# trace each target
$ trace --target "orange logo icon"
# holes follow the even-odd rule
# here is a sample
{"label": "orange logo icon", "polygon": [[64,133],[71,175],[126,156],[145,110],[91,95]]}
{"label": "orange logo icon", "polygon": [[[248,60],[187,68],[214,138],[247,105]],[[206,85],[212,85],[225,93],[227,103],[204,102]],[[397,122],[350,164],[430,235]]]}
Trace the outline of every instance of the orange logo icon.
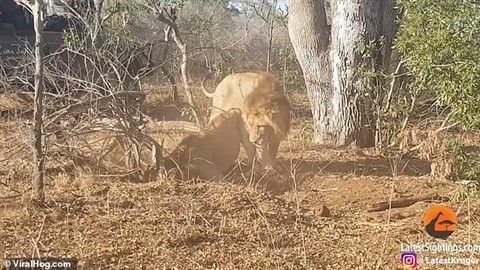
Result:
{"label": "orange logo icon", "polygon": [[428,209],[425,214],[423,222],[426,232],[431,236],[435,238],[445,239],[453,233],[457,228],[458,220],[454,211],[450,208],[446,206],[442,205],[435,205]]}

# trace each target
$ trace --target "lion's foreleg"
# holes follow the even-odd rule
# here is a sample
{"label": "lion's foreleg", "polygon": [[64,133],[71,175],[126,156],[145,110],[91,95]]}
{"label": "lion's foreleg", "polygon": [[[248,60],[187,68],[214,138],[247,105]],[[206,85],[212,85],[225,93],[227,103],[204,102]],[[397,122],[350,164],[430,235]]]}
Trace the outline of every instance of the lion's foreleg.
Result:
{"label": "lion's foreleg", "polygon": [[239,131],[240,131],[240,135],[241,143],[243,146],[246,152],[247,156],[249,160],[249,167],[250,165],[252,169],[253,168],[255,160],[256,150],[255,146],[249,139],[249,134],[245,128],[244,124],[242,122],[242,124]]}
{"label": "lion's foreleg", "polygon": [[277,155],[280,142],[281,141],[275,140],[277,141],[270,141],[269,144],[269,151],[270,157],[272,161],[273,164],[275,164],[277,160],[276,157]]}
{"label": "lion's foreleg", "polygon": [[242,143],[246,152],[249,161],[249,165],[253,166],[255,161],[256,153],[256,149],[254,144],[248,141],[249,142],[243,143]]}
{"label": "lion's foreleg", "polygon": [[263,170],[267,170],[273,167],[274,161],[270,153],[269,145],[270,146],[267,142],[263,142],[263,143],[257,145],[256,150],[257,150],[257,154],[260,160],[261,168]]}
{"label": "lion's foreleg", "polygon": [[276,157],[277,157],[278,150],[280,142],[279,140],[277,141],[271,141],[269,144],[269,149],[270,157],[272,158],[273,166],[272,166],[275,171],[280,172],[284,171],[286,168],[279,162],[278,161]]}

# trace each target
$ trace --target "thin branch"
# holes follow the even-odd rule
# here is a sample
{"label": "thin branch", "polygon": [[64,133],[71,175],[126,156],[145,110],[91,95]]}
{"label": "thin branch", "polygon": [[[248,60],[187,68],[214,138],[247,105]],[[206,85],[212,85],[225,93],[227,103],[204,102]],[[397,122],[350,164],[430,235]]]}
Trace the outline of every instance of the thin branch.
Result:
{"label": "thin branch", "polygon": [[22,195],[22,193],[16,189],[15,189],[9,185],[2,181],[0,181],[0,185],[7,187],[7,188],[16,193],[19,195]]}
{"label": "thin branch", "polygon": [[393,98],[393,93],[395,89],[396,79],[400,77],[398,76],[397,76],[404,62],[403,58],[398,64],[394,72],[392,80],[390,84],[390,87],[387,98],[387,102],[385,107],[383,111],[385,114],[389,109],[391,104],[392,96]]}

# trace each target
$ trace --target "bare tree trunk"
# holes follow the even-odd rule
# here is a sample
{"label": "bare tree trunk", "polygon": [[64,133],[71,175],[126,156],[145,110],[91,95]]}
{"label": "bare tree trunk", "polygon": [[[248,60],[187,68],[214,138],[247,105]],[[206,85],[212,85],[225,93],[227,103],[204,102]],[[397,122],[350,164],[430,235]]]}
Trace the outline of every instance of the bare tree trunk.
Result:
{"label": "bare tree trunk", "polygon": [[327,131],[329,123],[330,112],[332,112],[330,71],[328,50],[330,34],[324,7],[324,0],[318,1],[313,0],[303,1],[290,0],[289,5],[289,20],[288,25],[290,38],[297,57],[302,68],[308,95],[311,105],[314,122],[314,126],[315,142],[323,144],[331,144],[333,139],[329,135]]}
{"label": "bare tree trunk", "polygon": [[92,44],[95,44],[100,33],[101,32],[102,18],[101,16],[104,3],[105,0],[95,0],[94,3],[95,8],[94,17],[94,28],[91,32],[90,35],[91,33]]}
{"label": "bare tree trunk", "polygon": [[172,87],[172,91],[173,101],[178,102],[179,100],[178,90],[177,87],[177,83],[174,76],[171,73],[166,63],[169,49],[169,47],[171,27],[167,26],[164,30],[165,35],[164,38],[165,44],[162,53],[162,63],[161,68],[162,72],[168,79]]}
{"label": "bare tree trunk", "polygon": [[36,0],[33,10],[35,34],[36,38],[35,47],[35,84],[34,107],[34,155],[35,163],[33,175],[33,191],[32,198],[37,201],[43,202],[44,198],[44,164],[45,158],[43,148],[44,133],[43,126],[43,69],[44,65],[43,60],[43,16],[44,4],[43,0]]}
{"label": "bare tree trunk", "polygon": [[[366,78],[358,73],[359,69],[365,68],[379,70],[388,64],[384,62],[389,55],[390,50],[384,50],[385,54],[381,55],[380,40],[385,31],[393,31],[387,35],[386,43],[392,41],[395,27],[382,25],[386,23],[394,23],[394,18],[386,17],[388,15],[394,15],[392,0],[332,0],[332,27],[327,25],[324,1],[318,0],[309,0],[303,1],[289,0],[289,33],[294,49],[303,71],[308,94],[311,103],[314,120],[315,141],[321,144],[339,146],[353,145],[363,147],[373,146],[375,142],[374,136],[375,122],[372,107],[372,98],[369,87],[372,78]],[[358,50],[372,44],[375,53],[367,59]],[[391,43],[383,45],[390,48]]]}
{"label": "bare tree trunk", "polygon": [[193,100],[193,95],[189,87],[188,79],[188,73],[187,68],[188,58],[187,45],[183,41],[180,36],[178,28],[176,24],[172,27],[173,31],[173,35],[172,33],[173,38],[180,50],[182,54],[182,59],[180,67],[182,75],[182,79],[187,97],[187,101],[192,108],[193,113],[196,121],[199,126],[203,126],[203,122],[195,104]]}
{"label": "bare tree trunk", "polygon": [[[266,71],[268,72],[270,69],[272,61],[273,38],[274,31],[275,27],[275,16],[278,0],[273,0],[272,4],[268,4],[268,1],[262,1],[262,5],[261,10],[258,10],[256,6],[254,4],[253,7],[258,17],[259,16],[268,26],[268,33],[267,37],[268,43],[266,63]],[[268,6],[268,11],[266,15],[263,15],[263,10],[264,6]]]}
{"label": "bare tree trunk", "polygon": [[177,15],[178,15],[176,9],[171,7],[166,9],[166,7],[162,8],[154,1],[150,1],[145,5],[144,5],[147,9],[151,10],[156,16],[158,20],[164,23],[171,28],[172,34],[173,39],[180,51],[182,55],[181,65],[180,66],[182,75],[182,79],[186,94],[187,98],[187,101],[191,107],[196,121],[199,126],[203,126],[203,122],[200,114],[197,109],[193,100],[193,95],[189,87],[187,65],[188,61],[188,56],[187,45],[181,37],[179,29],[176,23]]}
{"label": "bare tree trunk", "polygon": [[273,34],[275,26],[274,21],[275,23],[275,10],[277,5],[277,1],[273,1],[272,5],[270,8],[269,14],[269,18],[268,25],[269,23],[268,42],[267,60],[266,67],[266,71],[269,72],[272,60],[271,58],[272,54],[273,36]]}

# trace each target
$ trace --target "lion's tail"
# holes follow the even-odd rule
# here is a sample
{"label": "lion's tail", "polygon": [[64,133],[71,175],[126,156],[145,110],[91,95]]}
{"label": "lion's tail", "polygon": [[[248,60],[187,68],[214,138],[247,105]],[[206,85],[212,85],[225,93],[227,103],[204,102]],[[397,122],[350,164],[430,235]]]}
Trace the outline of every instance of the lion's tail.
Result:
{"label": "lion's tail", "polygon": [[213,98],[214,97],[214,93],[211,93],[206,90],[205,85],[206,80],[210,77],[209,76],[205,76],[203,79],[201,84],[203,93],[209,98]]}

